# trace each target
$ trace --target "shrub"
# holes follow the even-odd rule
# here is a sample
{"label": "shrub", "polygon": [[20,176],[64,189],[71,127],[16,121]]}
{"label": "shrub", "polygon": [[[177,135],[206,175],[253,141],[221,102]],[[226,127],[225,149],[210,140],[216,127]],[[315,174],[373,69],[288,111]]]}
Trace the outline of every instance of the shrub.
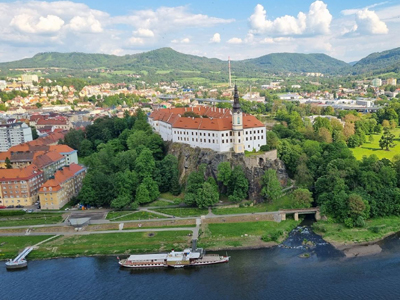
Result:
{"label": "shrub", "polygon": [[355,222],[355,225],[358,227],[365,227],[366,224],[364,218],[360,216],[359,215]]}
{"label": "shrub", "polygon": [[369,228],[370,231],[376,234],[378,234],[380,232],[380,228],[376,226]]}
{"label": "shrub", "polygon": [[277,242],[281,236],[282,236],[283,232],[282,230],[277,230],[265,235],[262,238],[263,241],[268,242],[272,241]]}
{"label": "shrub", "polygon": [[345,219],[344,223],[347,228],[353,228],[354,226],[354,222],[352,218],[349,218]]}

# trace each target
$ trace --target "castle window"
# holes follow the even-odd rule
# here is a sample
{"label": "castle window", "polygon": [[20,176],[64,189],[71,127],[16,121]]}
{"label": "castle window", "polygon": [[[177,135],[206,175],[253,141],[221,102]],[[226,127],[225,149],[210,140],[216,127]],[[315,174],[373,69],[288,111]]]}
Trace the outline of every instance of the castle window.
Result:
{"label": "castle window", "polygon": [[259,129],[258,131],[257,129],[257,133],[260,133]]}
{"label": "castle window", "polygon": [[211,136],[209,132],[208,134],[209,138]]}
{"label": "castle window", "polygon": [[250,135],[250,140],[252,140],[252,137]]}
{"label": "castle window", "polygon": [[226,139],[226,143],[228,143],[228,139]]}
{"label": "castle window", "polygon": [[211,140],[209,138],[209,143],[211,143]]}
{"label": "castle window", "polygon": [[248,137],[246,137],[246,141],[248,141]]}
{"label": "castle window", "polygon": [[222,143],[224,143],[224,140],[222,140]]}
{"label": "castle window", "polygon": [[230,140],[231,144],[233,141],[231,138]]}

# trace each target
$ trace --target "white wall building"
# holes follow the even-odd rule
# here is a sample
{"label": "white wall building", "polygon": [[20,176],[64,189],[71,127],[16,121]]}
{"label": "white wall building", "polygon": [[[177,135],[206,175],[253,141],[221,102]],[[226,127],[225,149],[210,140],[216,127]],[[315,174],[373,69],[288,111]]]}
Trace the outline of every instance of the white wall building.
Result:
{"label": "white wall building", "polygon": [[28,142],[33,140],[32,135],[32,130],[27,124],[23,123],[11,123],[13,124],[0,125],[0,152],[5,152],[11,147],[23,143]]}
{"label": "white wall building", "polygon": [[266,129],[264,124],[251,115],[241,113],[236,86],[235,93],[233,111],[214,107],[200,106],[188,108],[179,108],[161,109],[153,111],[148,120],[151,126],[155,132],[159,133],[164,141],[169,141],[188,144],[192,147],[208,148],[218,152],[224,152],[233,151],[237,153],[242,153],[246,151],[260,150],[261,146],[266,145]]}

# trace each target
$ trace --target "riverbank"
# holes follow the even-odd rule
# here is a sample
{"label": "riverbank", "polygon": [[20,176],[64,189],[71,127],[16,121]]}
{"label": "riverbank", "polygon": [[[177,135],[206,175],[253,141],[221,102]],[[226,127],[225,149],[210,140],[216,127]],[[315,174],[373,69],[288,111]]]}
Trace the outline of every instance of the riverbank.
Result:
{"label": "riverbank", "polygon": [[337,249],[343,252],[347,257],[351,257],[371,255],[380,253],[382,250],[378,244],[381,241],[387,237],[400,231],[400,217],[394,216],[390,216],[388,217],[378,218],[372,219],[367,221],[365,227],[359,228],[348,228],[343,225],[345,224],[334,223],[330,221],[320,221],[313,224],[313,228],[314,232],[322,236],[322,238],[331,244]]}

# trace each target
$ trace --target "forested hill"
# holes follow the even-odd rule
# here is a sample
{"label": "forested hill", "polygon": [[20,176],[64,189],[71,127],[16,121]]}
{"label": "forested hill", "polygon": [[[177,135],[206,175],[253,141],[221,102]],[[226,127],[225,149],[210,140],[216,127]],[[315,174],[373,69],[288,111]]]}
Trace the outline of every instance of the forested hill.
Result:
{"label": "forested hill", "polygon": [[386,51],[373,53],[362,59],[356,63],[353,67],[353,73],[357,74],[368,73],[374,74],[389,72],[400,72],[400,48],[396,48]]}
{"label": "forested hill", "polygon": [[351,67],[348,64],[324,54],[311,54],[289,53],[273,53],[258,58],[242,61],[242,63],[249,64],[253,64],[262,70],[271,72],[293,72],[297,73],[306,72],[316,72],[328,74],[335,74],[345,72]]}
{"label": "forested hill", "polygon": [[[198,72],[202,73],[219,72],[227,73],[227,61],[223,61],[218,59],[202,57],[180,53],[170,48],[162,48],[157,50],[131,55],[120,56],[101,54],[71,53],[58,53],[54,52],[44,53],[39,53],[33,57],[11,62],[4,63],[0,63],[0,69],[5,70],[19,68],[46,68],[50,67],[57,68],[78,69],[109,68],[117,70],[131,70],[137,72],[175,71]],[[245,76],[257,73],[292,72],[317,72],[329,74],[337,74],[343,69],[350,67],[346,63],[323,54],[276,53],[263,56],[258,58],[232,62],[232,68],[234,72]]]}

